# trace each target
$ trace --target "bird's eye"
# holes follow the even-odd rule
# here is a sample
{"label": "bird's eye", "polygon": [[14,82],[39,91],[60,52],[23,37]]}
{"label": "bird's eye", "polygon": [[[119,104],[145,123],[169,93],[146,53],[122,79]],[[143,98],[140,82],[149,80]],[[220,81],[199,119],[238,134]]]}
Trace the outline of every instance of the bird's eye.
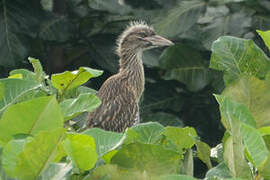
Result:
{"label": "bird's eye", "polygon": [[144,38],[145,37],[147,36],[146,33],[141,32],[139,33],[138,33],[140,37]]}
{"label": "bird's eye", "polygon": [[151,32],[150,36],[152,36],[157,35],[153,32]]}

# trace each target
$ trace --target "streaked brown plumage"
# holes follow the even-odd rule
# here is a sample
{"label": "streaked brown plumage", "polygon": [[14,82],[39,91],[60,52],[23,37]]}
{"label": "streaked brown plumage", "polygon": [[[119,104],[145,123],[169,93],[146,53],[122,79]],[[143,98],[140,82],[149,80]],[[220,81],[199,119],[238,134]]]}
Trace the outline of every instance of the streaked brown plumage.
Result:
{"label": "streaked brown plumage", "polygon": [[139,122],[139,108],[138,103],[143,92],[145,80],[144,79],[144,70],[142,60],[142,54],[143,50],[164,46],[170,46],[174,44],[172,42],[162,37],[155,34],[152,28],[147,25],[143,22],[132,22],[118,39],[118,44],[117,53],[120,57],[119,64],[120,68],[118,73],[107,79],[99,90],[97,96],[101,99],[102,103],[94,112],[89,113],[88,122],[88,127],[99,127],[107,130],[121,132],[127,128]]}

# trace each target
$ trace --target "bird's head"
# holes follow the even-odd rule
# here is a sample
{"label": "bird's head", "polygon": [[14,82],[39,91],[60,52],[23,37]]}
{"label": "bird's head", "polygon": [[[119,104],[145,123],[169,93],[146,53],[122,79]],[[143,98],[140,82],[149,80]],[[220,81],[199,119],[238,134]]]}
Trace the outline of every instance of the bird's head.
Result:
{"label": "bird's head", "polygon": [[145,22],[131,22],[129,26],[126,29],[120,36],[118,40],[117,54],[121,57],[122,51],[142,51],[148,49],[156,48],[157,47],[170,46],[174,45],[174,43],[167,39],[161,36],[155,34],[153,28],[148,26]]}

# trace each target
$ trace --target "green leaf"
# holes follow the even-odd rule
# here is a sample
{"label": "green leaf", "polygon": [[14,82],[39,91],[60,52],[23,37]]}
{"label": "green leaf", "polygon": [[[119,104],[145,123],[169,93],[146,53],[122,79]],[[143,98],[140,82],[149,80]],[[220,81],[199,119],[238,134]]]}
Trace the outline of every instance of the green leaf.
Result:
{"label": "green leaf", "polygon": [[270,51],[270,30],[266,31],[263,31],[257,30],[257,33],[261,36],[268,48]]}
{"label": "green leaf", "polygon": [[26,140],[24,139],[14,139],[10,141],[4,146],[4,147],[2,155],[2,165],[5,170],[5,171],[9,176],[14,177],[16,173],[16,169],[17,163],[18,155],[23,152],[24,146],[26,142]]}
{"label": "green leaf", "polygon": [[195,143],[196,137],[197,139],[197,134],[194,128],[189,127],[181,128],[173,127],[167,126],[169,127],[166,127],[164,132],[163,134],[168,138],[174,142],[177,147],[177,148],[181,153],[183,150],[184,149],[188,149],[192,147]]}
{"label": "green leaf", "polygon": [[[230,174],[234,177],[238,177],[242,178],[251,179],[251,174],[247,161],[245,160],[244,153],[244,145],[243,145],[241,136],[240,131],[239,134],[234,133],[232,137],[231,135],[226,141],[224,144],[224,154],[223,154],[225,162],[230,171]],[[234,126],[238,125],[238,129],[235,128],[236,132],[237,130],[239,131],[239,125],[235,123]]]}
{"label": "green leaf", "polygon": [[[243,164],[245,164],[243,158],[243,150],[242,141],[244,142],[244,146],[247,150],[251,158],[254,163],[255,167],[260,168],[267,157],[269,153],[262,137],[259,132],[255,128],[255,121],[250,113],[246,107],[242,104],[237,103],[233,101],[226,97],[217,96],[218,101],[220,105],[221,115],[226,128],[230,133],[232,137],[226,140],[227,146],[224,151],[224,158],[233,174],[233,175],[237,175],[237,173],[243,171],[238,169],[244,166],[241,164],[241,158]],[[238,158],[238,159],[231,158],[233,157]]]}
{"label": "green leaf", "polygon": [[208,169],[211,169],[212,167],[211,161],[210,158],[211,149],[210,149],[209,145],[208,145],[205,143],[201,141],[197,141],[196,143],[197,153],[198,158],[207,165]]}
{"label": "green leaf", "polygon": [[10,79],[22,79],[22,74],[15,74],[7,77]]}
{"label": "green leaf", "polygon": [[98,97],[91,93],[87,93],[89,94],[80,94],[77,98],[73,99],[67,99],[61,102],[60,105],[64,118],[65,121],[71,119],[84,112],[90,112],[97,108],[101,103],[101,102]]}
{"label": "green leaf", "polygon": [[64,135],[65,130],[62,128],[61,128],[51,131],[45,131],[41,132],[30,142],[25,144],[24,147],[23,152],[19,154],[17,161],[16,171],[16,175],[19,179],[26,180],[33,180],[38,178],[41,174],[49,165],[53,160],[56,154],[57,147],[61,143],[63,139],[65,134]]}
{"label": "green leaf", "polygon": [[270,153],[266,161],[264,163],[262,168],[261,166],[261,169],[259,171],[261,176],[265,178],[266,179],[270,179]]}
{"label": "green leaf", "polygon": [[147,144],[135,143],[131,143],[133,144],[124,145],[113,157],[111,161],[112,164],[116,164],[124,168],[129,168],[142,171],[146,171],[148,173],[157,175],[162,174],[172,173],[176,173],[179,167],[178,168],[180,158],[179,154],[174,151],[166,149],[161,145]]}
{"label": "green leaf", "polygon": [[255,164],[254,164],[258,169],[262,167],[269,155],[269,150],[268,150],[264,141],[261,134],[254,128],[246,124],[242,124],[241,127],[241,132],[243,136],[243,138],[244,144],[250,156]]}
{"label": "green leaf", "polygon": [[59,90],[61,92],[75,88],[83,84],[89,80],[91,78],[100,76],[103,72],[103,71],[93,69],[86,67],[80,67],[79,70],[74,71],[70,72],[71,71],[66,71],[63,73],[57,74],[53,74],[51,77],[52,82],[53,86]]}
{"label": "green leaf", "polygon": [[227,166],[230,170],[233,177],[251,178],[249,167],[245,159],[244,152],[245,145],[244,147],[243,141],[244,139],[241,130],[243,124],[248,124],[255,127],[255,121],[252,116],[244,105],[234,102],[230,98],[222,96],[216,96],[216,97],[220,106],[220,110],[222,119],[222,122],[227,130],[231,134],[226,140],[223,146],[224,150],[224,154],[223,154],[225,162]]}
{"label": "green leaf", "polygon": [[33,72],[26,69],[16,69],[9,72],[9,74],[10,76],[18,74],[21,74],[22,75],[22,79],[27,80],[32,80],[30,81],[35,80],[36,80],[35,76],[36,77],[35,73],[33,73]]}
{"label": "green leaf", "polygon": [[30,91],[40,88],[41,85],[33,81],[26,80],[20,79],[0,79],[0,114],[9,106],[16,103],[21,98],[27,95]]}
{"label": "green leaf", "polygon": [[157,18],[153,20],[155,21],[154,26],[157,32],[162,35],[169,37],[174,37],[189,30],[197,21],[198,19],[202,14],[206,6],[205,2],[194,0],[192,1],[181,1],[174,9],[170,10],[168,15],[162,16],[157,17]]}
{"label": "green leaf", "polygon": [[152,179],[154,180],[196,180],[196,179],[190,176],[182,175],[164,175],[157,178]]}
{"label": "green leaf", "polygon": [[234,101],[228,97],[224,96],[215,95],[216,98],[220,106],[220,110],[222,118],[222,122],[226,129],[232,134],[233,134],[234,123],[234,119],[237,118],[238,121],[249,125],[253,127],[256,127],[256,123],[255,120],[252,115],[249,111],[247,107],[243,104],[238,103]]}
{"label": "green leaf", "polygon": [[56,129],[63,126],[63,119],[60,107],[57,102],[54,96],[47,97],[42,97],[27,101],[17,104],[10,106],[4,113],[0,122],[0,140],[6,143],[11,139],[13,135],[18,134],[29,134],[34,135],[43,130],[51,130]]}
{"label": "green leaf", "polygon": [[100,129],[96,128],[92,128],[83,132],[83,134],[85,134],[89,135],[94,138],[96,144],[96,148],[98,156],[101,157],[105,154],[115,149],[121,145],[124,137],[123,134],[114,132],[107,131]]}
{"label": "green leaf", "polygon": [[214,42],[211,49],[212,51],[211,59],[210,63],[210,67],[217,70],[224,71],[224,79],[227,85],[228,84],[240,78],[241,75],[251,75],[255,76],[259,78],[264,78],[267,73],[270,69],[270,60],[260,48],[251,40],[247,40],[234,37],[227,36],[223,36]]}
{"label": "green leaf", "polygon": [[148,122],[152,121],[157,122],[163,125],[164,126],[178,126],[183,127],[184,125],[183,121],[177,116],[172,114],[168,113],[162,111],[162,112],[147,113],[143,118],[143,122]]}
{"label": "green leaf", "polygon": [[185,84],[189,90],[194,92],[198,91],[202,89],[210,83],[212,79],[212,71],[208,68],[208,64],[204,62],[206,62],[196,50],[186,45],[178,44],[174,46],[166,49],[162,54],[160,58],[160,67],[167,70],[163,78],[166,80],[176,80],[180,82]]}
{"label": "green leaf", "polygon": [[109,152],[104,155],[103,156],[102,158],[108,165],[111,161],[112,157],[116,154],[118,150],[114,149],[116,150],[113,150]]}
{"label": "green leaf", "polygon": [[39,59],[34,59],[36,58],[29,57],[28,59],[29,61],[32,65],[34,69],[35,74],[35,78],[38,83],[42,83],[45,79],[46,74],[44,72],[41,64],[40,63]]}
{"label": "green leaf", "polygon": [[84,180],[139,180],[144,179],[142,180],[147,180],[150,178],[147,172],[146,171],[142,172],[141,171],[122,168],[114,164],[108,164],[97,167],[91,174],[89,174],[86,178],[85,176]]}
{"label": "green leaf", "polygon": [[164,127],[160,124],[156,122],[149,122],[147,123],[142,123],[128,129],[126,133],[126,138],[124,142],[126,144],[137,142],[148,144],[154,144],[158,142],[162,137],[162,134],[164,130]]}
{"label": "green leaf", "polygon": [[214,178],[218,178],[223,179],[232,177],[231,176],[231,174],[228,168],[224,162],[223,162],[219,164],[215,167],[209,170],[206,174],[206,180],[213,180]]}
{"label": "green leaf", "polygon": [[190,175],[188,176],[193,176],[194,170],[193,153],[192,149],[188,149],[186,153],[185,154],[182,166],[182,170],[181,174]]}
{"label": "green leaf", "polygon": [[249,110],[254,118],[256,122],[256,126],[257,128],[270,125],[270,112],[268,108],[269,107],[270,99],[270,93],[269,88],[270,90],[269,80],[267,81],[263,81],[258,79],[254,77],[242,77],[234,83],[229,86],[223,91],[222,95],[225,96],[229,97],[235,101],[239,103],[244,104]]}
{"label": "green leaf", "polygon": [[98,154],[96,152],[96,145],[94,139],[88,135],[82,134],[68,134],[67,138],[64,143],[65,150],[75,166],[76,167],[83,171],[88,170],[89,170],[94,167],[98,158]]}
{"label": "green leaf", "polygon": [[77,92],[77,96],[81,94],[89,93],[96,94],[97,92],[97,91],[91,88],[84,86],[79,86],[76,90]]}
{"label": "green leaf", "polygon": [[270,126],[266,126],[266,127],[259,128],[258,130],[261,134],[262,136],[269,135],[270,135]]}
{"label": "green leaf", "polygon": [[43,171],[40,177],[41,180],[64,180],[68,179],[69,174],[68,173],[72,170],[72,166],[70,162],[69,164],[63,163],[51,163],[48,168],[47,167],[45,171]]}

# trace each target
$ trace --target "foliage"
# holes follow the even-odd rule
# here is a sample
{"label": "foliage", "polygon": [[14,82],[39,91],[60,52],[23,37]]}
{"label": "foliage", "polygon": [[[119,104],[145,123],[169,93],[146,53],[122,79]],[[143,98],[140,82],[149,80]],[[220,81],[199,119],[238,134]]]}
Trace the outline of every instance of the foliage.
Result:
{"label": "foliage", "polygon": [[[23,100],[9,103],[4,105],[4,110],[1,116],[0,123],[0,145],[2,149],[1,158],[1,166],[3,170],[2,178],[5,174],[10,177],[20,179],[46,179],[54,177],[57,179],[65,179],[79,177],[89,179],[97,179],[108,176],[114,179],[124,178],[135,173],[138,177],[153,178],[164,178],[170,174],[177,174],[188,172],[186,168],[193,169],[193,155],[191,149],[193,146],[197,146],[198,152],[198,157],[211,168],[211,162],[209,157],[210,147],[200,141],[196,131],[192,128],[165,127],[158,123],[144,123],[128,129],[123,133],[108,132],[97,128],[89,129],[79,133],[79,130],[84,126],[71,119],[83,113],[92,111],[100,105],[100,101],[92,90],[78,92],[82,85],[91,78],[101,75],[102,71],[82,67],[77,71],[72,72],[68,71],[58,74],[51,75],[51,80],[42,70],[41,65],[37,59],[29,58],[29,62],[34,66],[34,72],[21,69],[12,71],[12,74],[8,78],[2,79],[1,86],[4,90],[1,99],[8,98],[13,87],[6,86],[5,82],[8,80],[17,80],[12,83],[20,82],[16,86],[24,86],[24,93],[27,94],[32,91],[32,84],[24,84],[19,81],[30,81],[38,84],[36,91],[37,96],[25,96]],[[16,94],[15,99],[21,94]],[[55,172],[53,168],[59,169]],[[125,169],[130,169],[126,173]],[[186,159],[187,154],[190,158]]]}
{"label": "foliage", "polygon": [[[102,0],[42,0],[38,1],[32,0],[25,2],[18,0],[11,1],[4,0],[0,2],[0,55],[0,74],[5,77],[12,68],[24,68],[31,69],[27,62],[27,56],[39,57],[47,74],[79,69],[79,67],[93,67],[105,70],[104,76],[87,84],[97,89],[104,80],[113,73],[117,72],[118,66],[117,56],[115,54],[116,39],[131,20],[144,20],[154,27],[158,33],[174,41],[176,46],[169,48],[164,51],[157,49],[145,52],[143,58],[146,76],[146,86],[144,96],[140,108],[143,122],[154,120],[164,125],[173,125],[182,126],[183,124],[195,127],[199,135],[208,143],[215,146],[223,135],[223,129],[218,122],[219,118],[218,106],[211,93],[220,93],[224,87],[221,73],[209,68],[209,64],[211,45],[219,36],[229,35],[251,39],[255,39],[257,43],[263,44],[255,31],[256,29],[265,30],[269,29],[269,2],[265,0],[154,0],[143,1],[139,0],[112,0],[108,1]],[[23,95],[23,89],[17,92]],[[157,113],[163,115],[157,117]],[[0,101],[0,112],[2,106]]]}
{"label": "foliage", "polygon": [[[9,78],[0,79],[0,133],[2,150],[0,171],[2,179],[11,179],[6,176],[11,174],[25,178],[38,175],[42,179],[94,178],[105,177],[102,179],[126,179],[130,177],[161,179],[193,179],[178,173],[185,173],[190,175],[194,167],[195,177],[210,179],[237,179],[260,178],[269,179],[269,152],[270,147],[269,120],[269,56],[269,28],[269,2],[265,0],[166,0],[109,0],[70,0],[14,1],[0,0],[0,76]],[[89,138],[77,132],[82,128],[81,116],[84,112],[94,110],[100,103],[93,89],[81,85],[86,82],[88,86],[98,89],[103,80],[117,71],[118,65],[117,58],[114,52],[116,39],[130,20],[145,20],[154,27],[157,33],[169,38],[174,41],[176,45],[165,50],[157,49],[145,52],[143,57],[146,77],[146,87],[140,106],[141,118],[144,122],[155,121],[163,125],[148,123],[132,128],[121,134],[104,132],[98,129],[83,131]],[[37,167],[43,167],[39,173],[29,166],[26,154],[44,141],[45,148],[53,148],[45,143],[58,141],[49,135],[52,131],[61,133],[60,127],[66,127],[61,137],[61,142],[52,154],[47,156],[49,161],[44,163],[40,156]],[[153,172],[151,161],[157,162],[159,157],[149,157],[150,150],[157,155],[160,152],[168,152],[167,158],[172,157],[170,161],[164,160],[164,164],[157,164],[158,171],[163,172],[163,167],[180,161],[175,175],[162,174],[158,177],[152,177],[152,173],[141,172],[141,162],[135,157],[125,154],[129,151],[140,154],[145,152],[149,162],[145,163],[145,168]],[[86,156],[90,151],[83,148],[95,147],[92,142],[81,146],[72,140],[83,142],[93,137],[98,158]],[[218,155],[209,159],[210,147],[220,143]],[[86,67],[105,69],[104,77],[88,81],[89,78],[98,76],[101,72]],[[186,136],[185,131],[194,135],[193,130],[178,128],[185,125],[196,128],[196,136]],[[82,150],[85,154],[85,159],[91,163],[80,162],[81,156],[76,153]],[[134,162],[127,173],[121,158],[126,162]],[[174,134],[179,134],[188,139],[187,143],[180,141]],[[39,65],[39,61],[33,58],[27,61],[28,56],[40,57],[43,68]],[[23,166],[30,173],[28,174],[20,170]],[[197,150],[194,158],[190,148]],[[218,165],[213,166],[211,160],[217,161]],[[36,115],[29,118],[25,112]],[[180,157],[173,159],[175,151]],[[137,147],[145,148],[144,152],[139,151]],[[170,174],[175,171],[169,166]],[[50,117],[49,112],[53,114],[53,121]],[[189,148],[181,151],[181,147]],[[91,164],[96,166],[90,170]],[[200,141],[197,136],[207,143]],[[221,115],[222,126],[219,120]],[[163,127],[168,125],[176,127]],[[220,144],[224,131],[226,131]],[[30,119],[25,123],[25,118]],[[212,168],[205,174],[208,168]],[[8,164],[2,162],[13,162]],[[219,115],[218,102],[220,107]]]}
{"label": "foliage", "polygon": [[[269,134],[268,130],[270,121],[269,116],[267,116],[269,106],[264,106],[270,103],[269,98],[267,98],[270,87],[269,80],[270,73],[268,67],[270,69],[269,60],[266,56],[258,47],[252,48],[245,45],[253,43],[242,39],[225,36],[214,42],[212,46],[211,67],[219,69],[224,71],[224,79],[227,80],[226,87],[220,95],[215,95],[220,107],[221,119],[223,126],[227,129],[222,142],[223,152],[223,156],[216,167],[209,171],[206,177],[212,178],[215,177],[224,178],[229,176],[246,179],[258,179],[263,178],[268,179],[270,174],[269,167],[269,156],[270,154],[268,145],[270,140],[264,137]],[[260,34],[267,45],[269,42],[269,34],[260,30]],[[265,63],[268,63],[258,69],[264,73],[259,73],[257,67]],[[267,58],[262,61],[260,57]],[[254,63],[252,66],[250,63]]]}

